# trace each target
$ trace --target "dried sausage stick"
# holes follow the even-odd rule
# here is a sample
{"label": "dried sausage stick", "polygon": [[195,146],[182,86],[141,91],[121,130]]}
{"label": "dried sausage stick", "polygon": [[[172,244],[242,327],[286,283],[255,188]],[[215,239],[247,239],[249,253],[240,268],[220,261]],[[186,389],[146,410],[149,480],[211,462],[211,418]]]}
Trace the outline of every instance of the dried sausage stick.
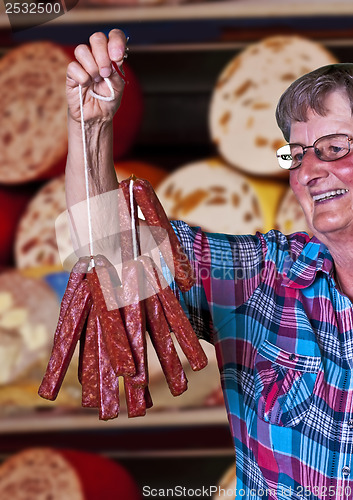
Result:
{"label": "dried sausage stick", "polygon": [[[120,234],[121,250],[121,258],[123,263],[134,259],[134,245],[132,231],[131,205],[130,194],[130,182],[135,179],[132,175],[131,177],[120,182],[118,187],[122,190],[119,194],[119,201],[123,206],[119,207],[119,217],[121,230]],[[135,232],[137,251],[138,256],[141,252],[140,247],[140,242],[138,229],[139,225],[138,213],[136,199],[132,199],[134,214]]]}
{"label": "dried sausage stick", "polygon": [[[119,215],[121,222],[122,231],[120,232],[121,244],[121,257],[123,265],[122,276],[124,305],[122,308],[122,314],[125,326],[131,346],[136,368],[136,375],[132,377],[124,377],[124,385],[128,416],[129,417],[145,416],[147,404],[146,406],[145,394],[148,382],[146,332],[145,306],[141,298],[141,265],[138,261],[134,261],[135,253],[140,256],[140,249],[139,234],[137,229],[139,224],[138,219],[137,205],[135,199],[130,197],[130,183],[132,178],[121,181],[119,185],[123,199],[125,205],[119,209]],[[133,240],[133,229],[131,209],[131,200],[133,204],[135,232],[134,231],[135,243]],[[151,398],[149,398],[147,402],[152,404]],[[136,246],[134,249],[134,242]]]}
{"label": "dried sausage stick", "polygon": [[[121,281],[117,272],[116,267],[103,255],[99,254],[94,257],[94,261],[96,266],[96,270],[100,271],[102,269],[106,269],[109,277],[109,286],[113,288],[113,290],[121,285]],[[100,282],[102,281],[101,277],[98,272],[99,279],[100,277]],[[114,292],[113,295],[114,297]]]}
{"label": "dried sausage stick", "polygon": [[[106,346],[110,361],[117,376],[124,375],[134,375],[136,371],[130,347],[122,320],[119,309],[108,310],[105,297],[109,300],[114,301],[110,291],[106,290],[104,294],[101,288],[100,281],[95,267],[87,274],[87,279],[92,293],[93,303],[98,315]],[[100,268],[100,274],[104,273],[104,268]]]}
{"label": "dried sausage stick", "polygon": [[126,402],[127,406],[128,416],[130,419],[131,417],[144,416],[146,413],[145,387],[135,385],[132,380],[132,377],[124,377],[124,385]]}
{"label": "dried sausage stick", "polygon": [[98,408],[100,405],[99,390],[99,372],[98,349],[97,315],[94,307],[92,307],[89,313],[82,352],[80,357],[82,394],[82,406],[87,407]]}
{"label": "dried sausage stick", "polygon": [[[172,264],[169,253],[165,252],[162,243],[160,246],[161,251],[168,267],[172,270],[174,264],[175,277],[175,281],[182,292],[188,291],[194,285],[195,281],[192,267],[174,231],[162,206],[152,187],[149,182],[143,179],[135,179],[133,187],[133,191],[134,197],[142,212],[148,225],[154,227],[161,227],[166,230],[169,238],[172,255]],[[157,241],[157,244],[161,243]]]}
{"label": "dried sausage stick", "polygon": [[131,347],[136,369],[136,374],[131,378],[131,382],[136,386],[144,387],[148,385],[147,361],[146,330],[146,319],[144,303],[142,299],[142,290],[143,270],[140,261],[131,261],[124,265],[122,271],[122,279],[123,283],[122,292],[124,303],[122,310],[122,314],[127,335]]}
{"label": "dried sausage stick", "polygon": [[84,278],[88,267],[89,261],[89,257],[84,257],[79,259],[74,266],[70,274],[66,289],[61,302],[59,317],[54,337],[54,341],[58,333],[59,332],[67,310],[74,295],[77,288]]}
{"label": "dried sausage stick", "polygon": [[112,419],[118,416],[119,410],[119,380],[111,364],[107,347],[105,342],[106,338],[103,332],[98,316],[96,316],[96,324],[98,347],[99,380],[99,419],[104,420]]}
{"label": "dried sausage stick", "polygon": [[145,389],[145,397],[146,407],[147,409],[152,407],[153,406],[153,402],[150,394],[148,386]]}
{"label": "dried sausage stick", "polygon": [[151,295],[145,299],[146,311],[148,330],[152,343],[156,352],[169,387],[170,391],[174,397],[183,393],[187,388],[187,379],[173,342],[170,333],[169,327],[167,322],[161,305],[157,295]]}
{"label": "dried sausage stick", "polygon": [[150,284],[154,287],[162,306],[170,328],[173,332],[180,346],[188,360],[192,369],[196,371],[200,370],[207,365],[207,358],[196,335],[179,302],[165,280],[163,276],[149,257],[141,256],[140,258],[144,265],[145,274]]}
{"label": "dried sausage stick", "polygon": [[85,280],[80,283],[76,290],[69,307],[62,322],[61,327],[55,339],[50,359],[43,379],[38,392],[41,397],[51,400],[55,400],[59,391],[83,328],[92,303],[90,288]]}
{"label": "dried sausage stick", "polygon": [[134,387],[131,383],[131,377],[124,377],[124,384],[127,406],[128,413],[128,417],[132,417],[143,416],[146,414],[146,409],[151,408],[153,405],[152,399],[147,385],[145,388],[139,387]]}

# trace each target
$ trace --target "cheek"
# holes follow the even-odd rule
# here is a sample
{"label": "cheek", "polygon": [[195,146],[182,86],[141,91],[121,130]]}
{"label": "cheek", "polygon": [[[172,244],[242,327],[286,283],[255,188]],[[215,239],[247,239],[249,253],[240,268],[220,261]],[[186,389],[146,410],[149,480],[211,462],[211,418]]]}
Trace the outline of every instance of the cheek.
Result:
{"label": "cheek", "polygon": [[290,186],[296,195],[299,190],[300,192],[300,185],[297,178],[297,173],[296,171],[292,171],[291,173],[290,171],[289,182]]}
{"label": "cheek", "polygon": [[291,188],[297,200],[302,207],[307,203],[307,194],[305,189],[299,181],[298,181],[297,177],[297,173],[298,172],[294,171],[290,173],[289,182]]}
{"label": "cheek", "polygon": [[351,158],[350,157],[346,157],[341,160],[336,162],[332,162],[333,164],[335,163],[333,171],[334,175],[346,184],[353,184],[353,162]]}

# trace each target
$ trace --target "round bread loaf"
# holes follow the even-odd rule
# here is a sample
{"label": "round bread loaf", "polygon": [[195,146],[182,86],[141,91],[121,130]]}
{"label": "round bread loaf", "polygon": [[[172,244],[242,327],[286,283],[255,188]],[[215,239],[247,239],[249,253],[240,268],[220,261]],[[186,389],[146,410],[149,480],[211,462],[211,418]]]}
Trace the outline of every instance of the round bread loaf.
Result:
{"label": "round bread loaf", "polygon": [[245,234],[263,231],[265,223],[264,215],[255,189],[247,177],[228,166],[218,159],[205,159],[182,167],[175,170],[163,181],[158,186],[156,192],[169,218],[176,220],[180,219],[191,225],[201,226],[204,231],[232,234]]}
{"label": "round bread loaf", "polygon": [[118,500],[122,499],[135,500],[141,500],[141,494],[135,482],[129,473],[120,465],[104,457],[91,453],[87,453],[70,450],[56,450],[52,448],[29,448],[10,457],[0,467],[0,499],[5,500],[63,500]]}
{"label": "round bread loaf", "polygon": [[[64,175],[63,175],[45,184],[38,192],[28,205],[18,225],[15,238],[15,260],[17,267],[22,269],[46,266],[57,266],[61,265],[56,239],[55,222],[58,216],[66,210],[65,187]],[[71,243],[69,240],[67,243],[71,249]]]}
{"label": "round bread loaf", "polygon": [[306,232],[310,234],[310,231],[308,227],[304,213],[291,188],[288,188],[279,205],[275,220],[275,228],[279,230],[285,234],[290,234],[296,232]]}
{"label": "round bread loaf", "polygon": [[52,340],[59,312],[59,304],[56,294],[43,280],[26,277],[16,270],[11,270],[0,273],[0,385],[6,384],[15,380],[27,372],[30,367],[47,357],[50,352]]}
{"label": "round bread loaf", "polygon": [[1,125],[0,134],[0,183],[15,184],[37,179],[59,161],[67,153],[67,126],[66,122],[67,110],[65,91],[66,70],[69,59],[64,50],[59,46],[50,42],[35,42],[22,45],[8,52],[0,61],[0,121]]}
{"label": "round bread loaf", "polygon": [[209,123],[212,140],[217,145],[219,153],[231,164],[251,174],[262,175],[282,175],[275,156],[276,150],[285,143],[275,119],[275,110],[280,96],[292,82],[304,74],[321,66],[337,62],[334,56],[321,45],[297,36],[275,36],[251,45],[229,62],[219,77],[211,99],[209,117]]}

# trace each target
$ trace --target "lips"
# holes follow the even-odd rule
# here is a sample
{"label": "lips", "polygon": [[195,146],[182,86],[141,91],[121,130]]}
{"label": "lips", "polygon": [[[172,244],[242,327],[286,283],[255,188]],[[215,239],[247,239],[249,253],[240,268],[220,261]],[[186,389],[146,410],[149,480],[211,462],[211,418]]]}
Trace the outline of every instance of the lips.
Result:
{"label": "lips", "polygon": [[346,189],[338,189],[336,190],[328,191],[324,193],[322,193],[315,195],[312,197],[314,202],[320,202],[328,200],[344,194],[348,192],[350,190]]}

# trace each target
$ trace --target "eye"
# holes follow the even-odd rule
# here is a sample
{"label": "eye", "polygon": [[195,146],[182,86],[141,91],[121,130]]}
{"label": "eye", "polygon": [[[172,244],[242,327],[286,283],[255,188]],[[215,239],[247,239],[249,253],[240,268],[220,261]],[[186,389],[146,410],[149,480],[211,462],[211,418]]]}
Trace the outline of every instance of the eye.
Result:
{"label": "eye", "polygon": [[339,146],[331,145],[329,148],[328,152],[334,154],[335,154],[339,153],[345,149],[346,149],[346,148]]}
{"label": "eye", "polygon": [[296,163],[301,163],[303,159],[304,154],[302,153],[297,153],[293,155],[293,163],[298,164]]}

